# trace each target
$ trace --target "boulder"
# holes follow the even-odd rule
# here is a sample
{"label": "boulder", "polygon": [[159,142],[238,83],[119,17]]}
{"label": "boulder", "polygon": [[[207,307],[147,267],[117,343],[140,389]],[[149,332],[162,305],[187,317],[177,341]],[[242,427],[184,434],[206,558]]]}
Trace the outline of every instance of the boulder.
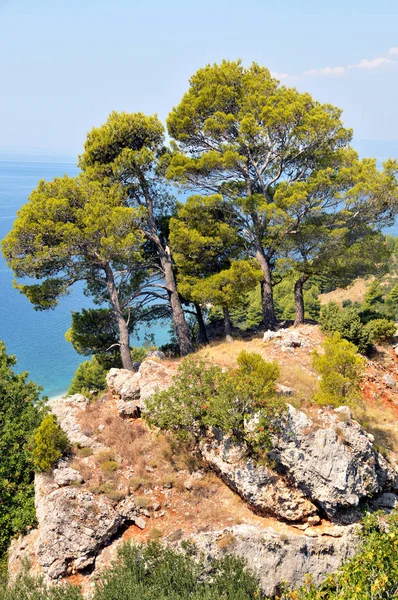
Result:
{"label": "boulder", "polygon": [[360,501],[390,490],[398,489],[398,474],[373,447],[373,436],[369,435],[356,421],[350,418],[339,409],[335,411],[318,411],[316,423],[304,413],[288,405],[288,412],[280,427],[280,431],[272,436],[272,449],[268,456],[276,463],[278,471],[316,505],[321,507],[330,518],[336,517],[341,512],[358,507]]}
{"label": "boulder", "polygon": [[56,398],[49,401],[49,406],[51,411],[57,418],[57,422],[67,435],[70,442],[81,447],[90,447],[94,449],[101,449],[105,447],[102,444],[91,437],[82,432],[80,425],[77,418],[80,412],[84,411],[90,401],[81,394],[76,394],[71,396],[62,398]]}
{"label": "boulder", "polygon": [[280,338],[283,336],[282,335],[281,331],[276,331],[268,330],[264,332],[263,338],[263,342],[265,342],[265,343],[276,338]]}
{"label": "boulder", "polygon": [[300,521],[317,513],[317,509],[303,494],[300,490],[286,484],[280,476],[265,465],[259,465],[251,458],[246,458],[246,448],[233,442],[229,437],[223,435],[220,430],[214,430],[214,439],[203,442],[200,447],[202,455],[208,463],[230,487],[244,499],[256,513],[263,515],[271,515],[289,521]]}
{"label": "boulder", "polygon": [[396,382],[394,377],[392,375],[388,374],[385,374],[382,379],[384,384],[391,389],[395,387],[396,386]]}
{"label": "boulder", "polygon": [[38,525],[38,534],[35,544],[35,560],[41,567],[44,574],[51,580],[57,579],[68,574],[86,569],[94,563],[97,554],[111,539],[127,521],[132,521],[139,516],[132,498],[127,498],[115,506],[113,502],[104,496],[97,496],[88,491],[73,487],[64,487],[58,488],[47,475],[37,475],[35,479],[35,500]]}
{"label": "boulder", "polygon": [[107,373],[106,380],[108,387],[113,394],[119,396],[121,400],[125,402],[137,400],[140,398],[140,374],[126,369],[119,369],[113,368]]}
{"label": "boulder", "polygon": [[80,484],[84,481],[82,476],[80,472],[70,467],[67,462],[60,462],[54,470],[53,473],[55,483],[60,487],[65,486],[72,484]]}
{"label": "boulder", "polygon": [[154,358],[158,358],[160,360],[165,360],[166,358],[166,356],[164,352],[159,350],[152,350],[147,353],[146,358],[150,358],[150,357]]}
{"label": "boulder", "polygon": [[142,403],[157,390],[163,390],[168,388],[172,383],[172,372],[163,365],[155,361],[147,359],[140,365],[139,371],[140,379],[140,398]]}

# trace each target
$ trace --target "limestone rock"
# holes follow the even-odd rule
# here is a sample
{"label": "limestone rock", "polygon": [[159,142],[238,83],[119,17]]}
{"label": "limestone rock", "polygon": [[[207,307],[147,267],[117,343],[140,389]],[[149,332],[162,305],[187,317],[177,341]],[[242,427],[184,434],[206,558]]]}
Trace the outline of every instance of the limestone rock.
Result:
{"label": "limestone rock", "polygon": [[287,485],[283,479],[265,465],[257,465],[253,459],[245,457],[245,448],[233,442],[229,437],[223,436],[219,430],[215,430],[215,438],[201,444],[201,453],[208,463],[234,491],[238,493],[257,513],[264,515],[272,515],[288,521],[300,521],[316,513],[317,509],[299,490]]}
{"label": "limestone rock", "polygon": [[106,377],[106,381],[109,388],[112,393],[120,397],[121,400],[126,402],[140,399],[140,374],[126,369],[120,369],[112,368],[108,373]]}
{"label": "limestone rock", "polygon": [[264,332],[263,338],[263,342],[265,342],[265,343],[273,339],[282,337],[282,335],[281,331],[276,331],[268,330]]}
{"label": "limestone rock", "polygon": [[391,389],[395,387],[396,386],[396,382],[393,376],[389,374],[387,374],[383,376],[383,381],[385,385]]}
{"label": "limestone rock", "polygon": [[38,524],[38,535],[35,545],[35,559],[49,579],[53,580],[72,572],[82,570],[93,564],[97,554],[111,539],[126,521],[132,521],[139,516],[132,499],[126,499],[117,506],[104,496],[96,496],[88,491],[73,487],[66,487],[58,488],[51,482],[51,478],[46,475],[37,475],[35,481],[35,494],[36,512]]}
{"label": "limestone rock", "polygon": [[76,444],[82,447],[90,447],[94,449],[100,449],[105,447],[103,445],[91,437],[82,432],[77,418],[79,413],[85,410],[90,401],[81,394],[76,394],[71,396],[62,398],[55,398],[48,403],[51,411],[57,418],[58,425],[62,428],[67,435],[69,440],[72,444]]}
{"label": "limestone rock", "polygon": [[217,540],[226,535],[233,538],[234,542],[227,551],[241,557],[245,560],[248,566],[259,578],[263,589],[266,595],[271,597],[278,593],[278,589],[282,582],[286,582],[288,586],[296,588],[303,584],[307,575],[311,575],[315,584],[320,584],[328,574],[338,569],[345,560],[354,554],[358,547],[360,542],[356,534],[356,526],[340,527],[339,537],[318,534],[316,530],[305,531],[304,535],[295,533],[291,531],[279,532],[270,527],[263,529],[247,525],[239,525],[223,531],[215,532],[204,532],[190,537],[202,552],[211,556],[220,556],[222,552],[217,545]]}
{"label": "limestone rock", "polygon": [[53,472],[54,480],[57,485],[61,487],[69,485],[75,483],[83,483],[83,478],[79,471],[70,467],[69,467],[68,463],[59,463]]}
{"label": "limestone rock", "polygon": [[168,369],[163,365],[155,361],[148,359],[146,359],[141,365],[139,369],[140,381],[140,397],[142,402],[145,403],[145,400],[153,394],[157,390],[163,390],[168,388],[172,382],[172,375],[169,369]]}
{"label": "limestone rock", "polygon": [[149,357],[157,358],[160,360],[165,360],[166,358],[166,356],[164,352],[159,350],[152,350],[147,353],[146,358],[151,358]]}
{"label": "limestone rock", "polygon": [[269,455],[276,463],[280,472],[311,501],[322,507],[329,517],[335,517],[339,512],[357,507],[361,499],[372,497],[384,491],[398,489],[397,473],[373,447],[372,439],[355,420],[348,419],[346,414],[341,420],[341,411],[320,411],[316,424],[304,413],[288,405],[288,412],[280,432],[272,437],[272,450]]}

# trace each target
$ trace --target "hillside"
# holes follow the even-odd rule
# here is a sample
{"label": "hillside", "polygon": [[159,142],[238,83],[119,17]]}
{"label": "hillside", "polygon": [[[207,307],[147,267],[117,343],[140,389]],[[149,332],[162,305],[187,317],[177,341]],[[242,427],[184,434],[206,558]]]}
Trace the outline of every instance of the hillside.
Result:
{"label": "hillside", "polygon": [[396,469],[398,446],[396,419],[398,413],[397,358],[392,345],[379,346],[371,359],[367,359],[365,377],[362,384],[363,402],[353,414],[346,408],[320,408],[310,402],[319,385],[318,375],[312,366],[312,351],[320,346],[324,337],[318,326],[304,324],[301,328],[281,330],[265,341],[258,336],[231,344],[214,343],[196,354],[225,369],[234,366],[241,350],[260,353],[267,361],[277,360],[280,367],[278,394],[290,407],[284,429],[272,438],[272,461],[256,463],[247,458],[243,448],[226,437],[212,434],[202,443],[199,451],[147,426],[139,413],[156,388],[167,389],[176,373],[180,360],[145,359],[137,373],[114,369],[107,376],[109,391],[93,403],[79,395],[53,402],[51,409],[73,445],[73,455],[59,462],[53,473],[36,475],[35,487],[38,528],[12,544],[9,557],[9,571],[14,577],[28,557],[34,574],[42,573],[49,582],[67,581],[81,585],[88,595],[98,575],[116,555],[118,549],[127,539],[138,543],[153,539],[176,548],[187,539],[212,556],[233,553],[243,557],[259,577],[267,595],[275,594],[282,580],[295,587],[303,583],[309,572],[317,583],[355,552],[358,542],[356,531],[363,506],[390,508],[395,505],[398,482]]}

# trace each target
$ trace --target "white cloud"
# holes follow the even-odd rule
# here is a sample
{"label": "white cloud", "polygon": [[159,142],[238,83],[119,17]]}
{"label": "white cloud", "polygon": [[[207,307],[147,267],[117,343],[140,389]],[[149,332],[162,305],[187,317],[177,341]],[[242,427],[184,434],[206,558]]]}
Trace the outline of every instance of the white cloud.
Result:
{"label": "white cloud", "polygon": [[360,69],[373,70],[383,66],[396,63],[388,57],[379,57],[370,60],[366,59],[362,59],[359,63],[349,66],[349,69],[356,69],[354,68]]}
{"label": "white cloud", "polygon": [[291,76],[289,74],[284,72],[280,73],[271,71],[271,76],[279,80],[282,80],[287,78]]}
{"label": "white cloud", "polygon": [[[314,68],[306,70],[302,73],[302,76],[307,77],[316,77],[320,76],[327,77],[339,77],[346,75],[350,70],[357,69],[365,71],[373,71],[380,68],[398,65],[398,61],[395,57],[398,59],[398,46],[396,47],[391,47],[385,55],[371,59],[361,59],[358,63],[345,66],[328,66],[321,68]],[[271,75],[281,81],[288,79],[290,81],[299,81],[301,77],[284,72],[279,73],[271,71]]]}
{"label": "white cloud", "polygon": [[290,73],[282,72],[281,73],[277,72],[271,71],[271,76],[281,81],[288,79],[291,81],[298,81],[300,78],[297,76],[289,74]]}
{"label": "white cloud", "polygon": [[320,69],[312,69],[304,71],[302,75],[309,76],[319,76],[317,75],[326,76],[339,76],[344,75],[346,71],[346,67],[340,66],[332,67],[328,66]]}

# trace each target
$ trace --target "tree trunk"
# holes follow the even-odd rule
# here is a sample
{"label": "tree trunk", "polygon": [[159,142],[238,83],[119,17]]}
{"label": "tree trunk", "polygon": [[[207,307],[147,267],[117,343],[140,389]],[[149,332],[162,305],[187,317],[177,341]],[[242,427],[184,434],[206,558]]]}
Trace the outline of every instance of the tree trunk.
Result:
{"label": "tree trunk", "polygon": [[256,258],[258,261],[264,276],[264,280],[261,284],[262,308],[263,318],[265,330],[275,330],[277,325],[274,306],[270,264],[268,259],[265,256],[262,248],[258,248],[256,252]]}
{"label": "tree trunk", "polygon": [[295,327],[299,325],[304,323],[304,317],[305,311],[303,291],[303,284],[307,281],[309,277],[305,275],[301,275],[296,281],[294,287],[295,311],[296,314],[294,324]]}
{"label": "tree trunk", "polygon": [[198,340],[199,344],[207,345],[209,342],[207,334],[206,327],[204,322],[203,315],[200,305],[195,303],[195,308],[197,319],[199,329],[198,334]]}
{"label": "tree trunk", "polygon": [[109,296],[117,323],[119,331],[119,342],[120,352],[123,368],[129,370],[134,371],[133,367],[130,350],[128,324],[124,317],[120,307],[118,291],[115,282],[112,270],[108,264],[104,268],[106,276],[106,279]]}
{"label": "tree trunk", "polygon": [[172,267],[172,263],[170,255],[167,250],[162,252],[161,262],[165,277],[165,282],[168,294],[173,317],[173,320],[178,341],[181,355],[184,356],[195,351],[190,338],[189,331],[180,300]]}
{"label": "tree trunk", "polygon": [[224,324],[225,328],[226,340],[229,344],[233,342],[232,331],[232,324],[229,311],[227,307],[223,307]]}

